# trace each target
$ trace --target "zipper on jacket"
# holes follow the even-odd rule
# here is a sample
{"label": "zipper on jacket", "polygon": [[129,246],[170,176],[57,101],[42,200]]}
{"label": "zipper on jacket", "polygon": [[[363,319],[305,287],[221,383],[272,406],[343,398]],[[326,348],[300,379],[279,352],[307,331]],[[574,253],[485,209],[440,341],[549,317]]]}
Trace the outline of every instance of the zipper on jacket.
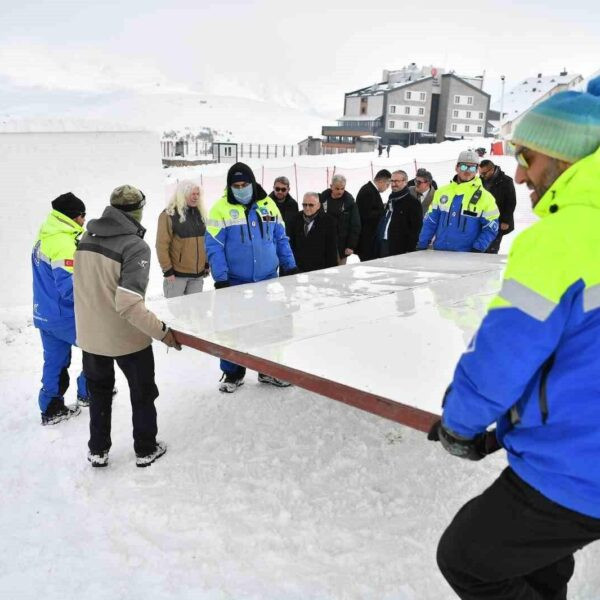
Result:
{"label": "zipper on jacket", "polygon": [[555,360],[555,352],[542,364],[539,393],[539,406],[543,424],[546,424],[549,414],[547,392],[547,380]]}

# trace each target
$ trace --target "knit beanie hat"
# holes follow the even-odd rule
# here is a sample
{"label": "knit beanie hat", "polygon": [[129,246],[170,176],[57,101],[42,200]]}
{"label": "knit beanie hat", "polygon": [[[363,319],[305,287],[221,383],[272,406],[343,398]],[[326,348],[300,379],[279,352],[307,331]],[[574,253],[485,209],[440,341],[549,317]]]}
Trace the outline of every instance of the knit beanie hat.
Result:
{"label": "knit beanie hat", "polygon": [[586,92],[566,91],[558,93],[530,109],[517,125],[512,140],[513,145],[523,146],[551,157],[571,163],[575,162],[595,152],[600,145],[600,76],[589,82]]}
{"label": "knit beanie hat", "polygon": [[73,193],[69,192],[56,197],[51,203],[53,209],[72,219],[85,214],[86,208],[82,200],[76,197]]}
{"label": "knit beanie hat", "polygon": [[125,185],[115,188],[111,194],[110,201],[111,206],[112,206],[127,213],[132,217],[138,221],[141,221],[142,212],[146,201],[145,196],[139,189],[129,185]]}

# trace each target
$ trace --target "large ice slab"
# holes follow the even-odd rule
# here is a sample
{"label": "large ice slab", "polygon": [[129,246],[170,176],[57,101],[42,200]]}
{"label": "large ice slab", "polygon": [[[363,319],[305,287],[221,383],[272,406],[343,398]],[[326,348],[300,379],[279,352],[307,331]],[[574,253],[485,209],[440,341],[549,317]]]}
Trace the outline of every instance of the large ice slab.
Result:
{"label": "large ice slab", "polygon": [[[196,346],[222,356],[235,357],[253,368],[252,358],[268,361],[290,371],[289,379],[299,384],[312,379],[333,384],[324,386],[323,393],[335,397],[336,386],[343,386],[339,399],[358,405],[347,398],[355,390],[364,404],[372,396],[434,415],[440,414],[442,395],[451,378],[456,363],[484,315],[489,302],[500,286],[505,257],[481,254],[424,251],[414,253],[172,299],[153,301],[151,308],[172,328],[208,345]],[[308,389],[319,391],[318,387],[306,385]],[[222,349],[233,351],[233,355],[225,354]]]}

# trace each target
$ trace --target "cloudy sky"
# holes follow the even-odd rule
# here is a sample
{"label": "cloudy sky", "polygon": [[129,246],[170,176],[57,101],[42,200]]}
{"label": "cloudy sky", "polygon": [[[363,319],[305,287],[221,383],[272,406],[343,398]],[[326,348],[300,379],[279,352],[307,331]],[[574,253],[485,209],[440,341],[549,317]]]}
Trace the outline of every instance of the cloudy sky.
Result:
{"label": "cloudy sky", "polygon": [[342,112],[343,93],[380,80],[382,68],[396,69],[411,62],[456,70],[461,75],[485,74],[485,88],[494,95],[499,95],[501,73],[507,76],[507,90],[524,77],[538,73],[558,73],[563,67],[586,76],[600,67],[600,10],[592,0],[546,0],[510,5],[497,1],[458,2],[423,0],[414,3],[385,0],[303,0],[292,2],[284,0],[170,0],[17,0],[0,0],[2,18],[0,30],[0,71],[1,109],[29,95],[51,92],[54,103],[78,93],[91,94],[130,90],[194,90],[215,94],[287,96],[306,97],[320,113]]}

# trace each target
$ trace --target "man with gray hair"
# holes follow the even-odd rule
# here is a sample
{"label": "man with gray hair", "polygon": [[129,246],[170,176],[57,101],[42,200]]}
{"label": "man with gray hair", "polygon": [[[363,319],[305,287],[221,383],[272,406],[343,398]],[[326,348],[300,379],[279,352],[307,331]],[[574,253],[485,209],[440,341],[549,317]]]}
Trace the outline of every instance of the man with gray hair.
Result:
{"label": "man with gray hair", "polygon": [[295,219],[299,209],[297,201],[293,198],[289,192],[290,188],[290,183],[288,178],[284,176],[279,176],[274,181],[273,190],[269,195],[275,202],[282,216],[285,225],[286,233],[289,238],[290,232],[290,227]]}
{"label": "man with gray hair", "polygon": [[294,254],[298,268],[302,273],[336,266],[338,257],[336,239],[335,222],[331,216],[322,211],[318,192],[306,192],[303,197],[302,210],[297,216],[290,231],[290,245]]}
{"label": "man with gray hair", "polygon": [[414,180],[414,185],[409,185],[409,191],[421,204],[423,216],[425,216],[433,200],[435,190],[431,173],[425,169],[419,169]]}
{"label": "man with gray hair", "polygon": [[355,252],[358,246],[361,230],[361,222],[357,205],[352,195],[346,191],[346,178],[340,174],[336,174],[332,178],[330,187],[321,193],[321,202],[324,212],[332,216],[336,224],[336,230],[338,254],[338,265],[346,264],[347,258]]}

